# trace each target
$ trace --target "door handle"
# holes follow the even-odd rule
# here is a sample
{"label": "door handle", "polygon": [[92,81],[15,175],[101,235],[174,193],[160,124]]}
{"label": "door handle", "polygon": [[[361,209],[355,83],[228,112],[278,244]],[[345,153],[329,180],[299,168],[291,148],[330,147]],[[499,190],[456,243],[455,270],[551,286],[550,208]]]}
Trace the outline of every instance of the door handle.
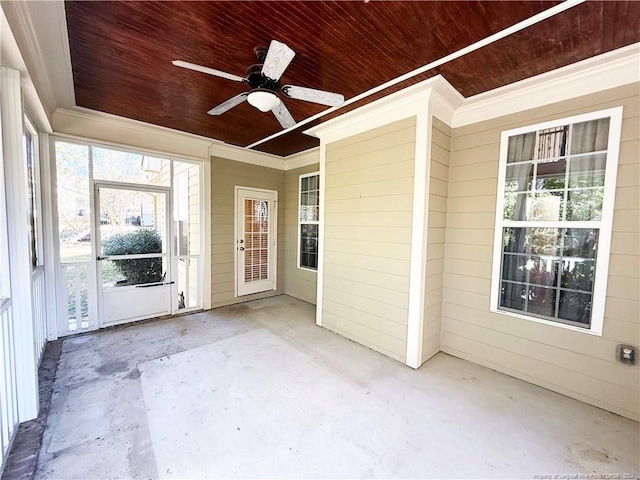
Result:
{"label": "door handle", "polygon": [[241,246],[240,248],[239,246],[239,250],[241,251],[244,251],[245,249],[245,248]]}
{"label": "door handle", "polygon": [[172,281],[170,282],[155,283],[140,285],[136,285],[136,288],[147,288],[161,286],[174,284],[176,282]]}
{"label": "door handle", "polygon": [[100,261],[105,259],[108,257],[98,256],[96,258],[97,261]]}

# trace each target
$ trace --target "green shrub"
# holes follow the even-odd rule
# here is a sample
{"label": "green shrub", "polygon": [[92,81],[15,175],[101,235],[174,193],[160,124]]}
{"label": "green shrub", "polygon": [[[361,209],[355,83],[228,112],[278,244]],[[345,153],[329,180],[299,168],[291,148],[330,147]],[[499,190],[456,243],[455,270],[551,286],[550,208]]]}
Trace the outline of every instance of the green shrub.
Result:
{"label": "green shrub", "polygon": [[[149,229],[139,229],[129,233],[115,234],[102,241],[104,255],[116,255],[162,253],[162,240],[156,231]],[[146,258],[142,259],[113,260],[113,265],[121,274],[125,276],[127,285],[145,284],[162,281],[163,273],[162,258]]]}

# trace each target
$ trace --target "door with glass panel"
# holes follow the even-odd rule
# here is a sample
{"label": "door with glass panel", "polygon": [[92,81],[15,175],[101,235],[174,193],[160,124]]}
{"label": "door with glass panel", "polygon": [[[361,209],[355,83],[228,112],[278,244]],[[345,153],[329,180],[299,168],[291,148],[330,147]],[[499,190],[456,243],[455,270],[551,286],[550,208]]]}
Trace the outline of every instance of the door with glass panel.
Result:
{"label": "door with glass panel", "polygon": [[171,265],[168,239],[169,211],[169,188],[153,187],[113,182],[100,182],[95,184],[95,225],[97,254],[98,297],[100,326],[105,326],[164,315],[171,313]]}
{"label": "door with glass panel", "polygon": [[238,296],[276,289],[277,229],[277,191],[264,190],[236,187],[236,290]]}

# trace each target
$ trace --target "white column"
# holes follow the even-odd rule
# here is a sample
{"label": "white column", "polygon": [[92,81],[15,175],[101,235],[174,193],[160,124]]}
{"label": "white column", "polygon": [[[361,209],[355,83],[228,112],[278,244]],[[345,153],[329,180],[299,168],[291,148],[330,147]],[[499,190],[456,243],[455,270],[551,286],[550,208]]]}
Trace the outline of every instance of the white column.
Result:
{"label": "white column", "polygon": [[422,363],[422,350],[424,319],[424,304],[427,248],[427,228],[429,201],[430,155],[431,119],[428,100],[421,106],[416,115],[416,134],[415,145],[412,234],[409,296],[407,335],[407,347],[405,363],[412,368],[418,368]]}
{"label": "white column", "polygon": [[0,111],[7,203],[8,240],[10,256],[10,270],[16,362],[16,375],[18,390],[18,411],[19,421],[23,422],[35,418],[38,413],[38,388],[36,355],[34,349],[34,342],[31,270],[28,214],[29,208],[27,201],[26,182],[27,175],[22,146],[23,124],[22,102],[19,71],[5,67],[0,67]]}
{"label": "white column", "polygon": [[323,325],[323,308],[324,254],[324,235],[325,229],[324,224],[325,214],[325,183],[326,161],[326,141],[320,138],[320,152],[319,175],[319,209],[318,242],[317,248],[318,250],[317,276],[316,313],[316,323],[319,327]]}

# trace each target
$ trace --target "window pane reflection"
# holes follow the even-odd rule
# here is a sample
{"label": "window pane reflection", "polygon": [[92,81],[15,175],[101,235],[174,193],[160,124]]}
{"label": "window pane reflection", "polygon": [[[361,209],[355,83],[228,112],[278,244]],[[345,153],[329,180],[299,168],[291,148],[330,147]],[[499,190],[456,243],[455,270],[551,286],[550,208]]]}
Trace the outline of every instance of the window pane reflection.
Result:
{"label": "window pane reflection", "polygon": [[503,229],[503,237],[502,284],[500,306],[506,309],[528,313],[546,318],[559,319],[589,325],[590,308],[595,276],[595,256],[597,249],[598,229],[569,229],[512,227]]}

